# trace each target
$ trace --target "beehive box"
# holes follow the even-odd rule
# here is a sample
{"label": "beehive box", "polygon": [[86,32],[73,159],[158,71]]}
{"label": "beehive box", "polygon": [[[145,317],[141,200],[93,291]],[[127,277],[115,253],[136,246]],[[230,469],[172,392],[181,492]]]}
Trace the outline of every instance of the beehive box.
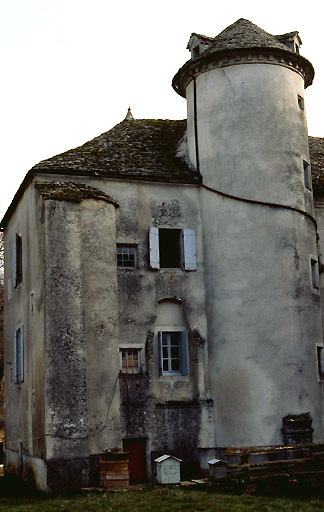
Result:
{"label": "beehive box", "polygon": [[122,452],[108,452],[100,455],[100,486],[107,489],[112,488],[124,488],[129,486],[129,476],[128,457],[128,453]]}
{"label": "beehive box", "polygon": [[209,461],[208,462],[210,478],[217,480],[217,479],[226,478],[227,474],[227,467],[228,463],[225,461],[218,459],[213,459]]}
{"label": "beehive box", "polygon": [[154,460],[156,464],[157,470],[157,482],[161,484],[175,484],[180,482],[180,466],[181,460],[173,456],[168,455],[164,455]]}

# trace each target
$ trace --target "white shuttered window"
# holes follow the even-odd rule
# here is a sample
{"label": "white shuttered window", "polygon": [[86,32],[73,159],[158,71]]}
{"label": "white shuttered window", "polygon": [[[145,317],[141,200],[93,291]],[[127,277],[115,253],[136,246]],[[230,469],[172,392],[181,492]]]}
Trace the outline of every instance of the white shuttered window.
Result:
{"label": "white shuttered window", "polygon": [[[152,269],[169,268],[181,268],[187,271],[193,271],[197,269],[196,254],[196,242],[195,231],[192,229],[186,229],[180,230],[151,227],[149,233],[150,257],[150,266]],[[178,258],[172,258],[170,254],[165,254],[165,251],[174,251],[174,255],[179,254]],[[181,233],[181,237],[173,236],[177,233]],[[169,243],[167,234],[168,230],[170,232]],[[163,233],[163,243],[161,243],[162,235]],[[171,263],[167,263],[169,260]]]}

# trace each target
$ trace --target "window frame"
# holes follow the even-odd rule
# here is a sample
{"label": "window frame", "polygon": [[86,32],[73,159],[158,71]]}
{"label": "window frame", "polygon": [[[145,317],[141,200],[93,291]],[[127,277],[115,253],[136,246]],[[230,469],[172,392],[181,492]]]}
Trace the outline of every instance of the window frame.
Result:
{"label": "window frame", "polygon": [[297,97],[298,101],[298,105],[300,109],[300,110],[304,111],[305,109],[305,101],[303,96],[299,94],[298,95]]}
{"label": "window frame", "polygon": [[[123,347],[119,349],[120,365],[120,372],[124,375],[138,375],[142,373],[142,357],[141,353],[143,349],[130,347],[126,348]],[[131,371],[123,371],[123,356],[125,353],[126,357],[126,370],[130,369],[130,368],[134,369],[134,365],[132,365],[128,366],[128,362],[129,352],[137,353],[137,372]]]}
{"label": "window frame", "polygon": [[[160,374],[163,376],[181,376],[188,375],[189,371],[189,356],[188,339],[188,335],[187,331],[183,330],[173,329],[165,330],[158,332],[159,365],[160,369]],[[171,334],[175,334],[179,335],[179,358],[172,357],[172,346],[169,342],[170,338],[168,338],[167,348],[168,354],[165,358],[163,354],[163,349],[166,345],[163,345],[163,336],[170,336]],[[179,359],[179,370],[172,370],[172,360],[177,360],[175,359]],[[164,361],[167,361],[168,370],[164,370]]]}
{"label": "window frame", "polygon": [[24,382],[24,326],[20,324],[17,328],[14,334],[14,382],[17,384]]}
{"label": "window frame", "polygon": [[311,167],[309,163],[307,161],[303,160],[304,179],[304,184],[306,188],[310,191],[312,191],[312,184]]}
{"label": "window frame", "polygon": [[22,282],[22,239],[21,235],[16,233],[14,241],[13,250],[13,286],[16,287]]}
{"label": "window frame", "polygon": [[[137,245],[133,244],[123,244],[117,243],[116,247],[117,267],[117,268],[124,269],[137,269],[138,267],[138,256]],[[131,250],[134,256],[134,265],[130,266],[126,265],[119,265],[118,262],[118,250],[120,249],[124,249]],[[122,254],[122,253],[123,252],[119,253]]]}
{"label": "window frame", "polygon": [[324,356],[323,345],[316,344],[316,349],[317,364],[318,370],[318,376],[319,382],[324,382],[324,371],[323,358]]}
{"label": "window frame", "polygon": [[[171,227],[158,226],[160,227],[150,227],[149,234],[149,249],[150,257],[149,255],[150,268],[155,270],[162,269],[178,269],[188,271],[193,271],[197,270],[196,240],[195,230],[191,229],[169,228]],[[180,235],[179,241],[180,245],[179,252],[179,265],[176,267],[167,267],[165,266],[161,267],[160,248],[160,239],[159,241],[160,230],[167,230],[167,229],[179,231]]]}
{"label": "window frame", "polygon": [[310,256],[310,261],[311,281],[312,289],[318,291],[319,291],[320,286],[319,285],[319,276],[318,261],[314,256]]}

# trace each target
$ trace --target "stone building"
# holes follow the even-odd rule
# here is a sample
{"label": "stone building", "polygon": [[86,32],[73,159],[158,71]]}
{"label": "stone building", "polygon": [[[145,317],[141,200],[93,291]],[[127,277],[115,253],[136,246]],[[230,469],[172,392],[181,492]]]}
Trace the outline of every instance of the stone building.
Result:
{"label": "stone building", "polygon": [[312,84],[314,73],[311,63],[299,54],[301,41],[297,32],[274,37],[242,18],[214,38],[192,34],[188,46],[192,57],[174,76],[173,88],[188,101],[188,120],[135,120],[130,111],[123,122],[86,144],[39,163],[28,172],[0,225],[5,235],[5,384],[6,472],[33,478],[40,489],[51,490],[99,484],[99,454],[108,449],[130,451],[130,482],[151,480],[154,459],[166,453],[182,459],[182,477],[197,475],[208,467],[207,460],[222,456],[227,446],[264,446],[285,444],[282,429],[285,416],[307,414],[312,419],[313,439],[308,428],[296,441],[323,441],[323,395],[321,281],[324,228],[324,139],[308,137],[303,89]]}

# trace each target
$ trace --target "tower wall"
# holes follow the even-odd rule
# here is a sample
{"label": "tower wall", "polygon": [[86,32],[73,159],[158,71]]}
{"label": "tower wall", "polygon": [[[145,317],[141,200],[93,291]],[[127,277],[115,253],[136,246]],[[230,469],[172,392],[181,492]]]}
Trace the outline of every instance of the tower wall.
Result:
{"label": "tower wall", "polygon": [[[104,201],[85,199],[78,203],[60,200],[46,200],[46,295],[47,299],[46,322],[46,425],[48,488],[54,490],[61,486],[78,487],[91,483],[95,477],[96,468],[92,467],[91,455],[102,453],[106,449],[119,449],[122,445],[120,429],[119,396],[119,349],[116,250],[116,219],[115,206]],[[69,482],[69,475],[72,471],[74,480]]]}
{"label": "tower wall", "polygon": [[285,66],[248,63],[210,70],[197,76],[187,87],[188,113],[188,144],[191,161],[197,166],[197,153],[204,186],[201,191],[202,221],[204,227],[204,253],[209,353],[210,391],[215,404],[216,446],[282,444],[282,418],[288,414],[312,413],[315,441],[323,438],[321,385],[318,376],[316,344],[322,342],[319,292],[312,282],[312,262],[317,260],[316,225],[312,218],[313,210],[312,195],[304,180],[304,162],[309,163],[306,118],[298,100],[303,97],[304,82],[299,74]]}

